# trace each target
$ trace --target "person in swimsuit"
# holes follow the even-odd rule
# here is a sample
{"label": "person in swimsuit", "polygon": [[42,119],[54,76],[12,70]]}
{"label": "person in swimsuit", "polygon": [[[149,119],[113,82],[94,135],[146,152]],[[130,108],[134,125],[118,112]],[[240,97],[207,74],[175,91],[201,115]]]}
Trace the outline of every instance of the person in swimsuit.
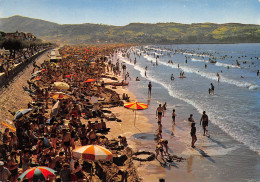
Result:
{"label": "person in swimsuit", "polygon": [[64,149],[65,153],[65,157],[68,158],[70,158],[71,150],[70,152],[71,138],[71,133],[67,131],[64,131],[63,137],[62,140],[62,145]]}
{"label": "person in swimsuit", "polygon": [[203,112],[200,122],[200,126],[202,122],[202,125],[204,132],[203,136],[205,136],[206,133],[208,136],[208,130],[206,128],[208,125],[208,116],[206,115],[206,111],[203,111]]}
{"label": "person in swimsuit", "polygon": [[75,149],[75,143],[74,143],[76,136],[76,132],[71,123],[68,124],[71,135],[71,143],[72,149]]}
{"label": "person in swimsuit", "polygon": [[160,103],[159,106],[156,111],[156,116],[158,116],[158,122],[162,122],[161,121],[162,116],[164,116],[163,110],[164,110],[162,106],[161,105]]}
{"label": "person in swimsuit", "polygon": [[56,150],[57,144],[57,138],[58,132],[57,134],[58,130],[57,125],[59,123],[55,122],[54,123],[51,129],[50,128],[51,137],[50,135],[51,139],[51,145],[54,149],[55,150]]}
{"label": "person in swimsuit", "polygon": [[92,128],[88,135],[88,137],[90,140],[90,144],[95,144],[97,137],[95,130]]}
{"label": "person in swimsuit", "polygon": [[192,123],[195,122],[193,118],[193,114],[190,114],[190,118],[189,116],[188,121]]}
{"label": "person in swimsuit", "polygon": [[175,109],[173,109],[172,112],[172,122],[174,126],[175,124],[176,116]]}
{"label": "person in swimsuit", "polygon": [[11,159],[8,161],[7,166],[9,170],[11,173],[10,181],[16,181],[18,176],[18,161],[16,159],[16,151],[12,151],[14,152],[11,152]]}
{"label": "person in swimsuit", "polygon": [[151,82],[149,82],[148,87],[148,96],[151,96],[152,86]]}
{"label": "person in swimsuit", "polygon": [[190,134],[192,138],[191,145],[192,148],[195,148],[195,145],[194,145],[197,140],[196,133],[196,131],[195,122],[192,122],[191,126],[191,130]]}
{"label": "person in swimsuit", "polygon": [[157,159],[157,158],[160,152],[162,158],[163,156],[163,147],[161,143],[159,142],[156,146],[156,151],[155,149],[156,154],[155,158]]}

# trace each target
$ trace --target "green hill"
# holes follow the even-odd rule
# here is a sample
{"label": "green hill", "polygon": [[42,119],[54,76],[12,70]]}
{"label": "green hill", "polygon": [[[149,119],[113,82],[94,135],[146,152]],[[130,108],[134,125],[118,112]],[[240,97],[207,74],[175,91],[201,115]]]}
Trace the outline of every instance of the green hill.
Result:
{"label": "green hill", "polygon": [[106,42],[135,43],[233,43],[256,42],[260,42],[260,25],[232,23],[223,24],[203,23],[190,24],[170,23],[158,23],[154,24],[140,23],[131,23],[125,26],[117,26],[98,24],[92,24],[88,23],[82,24],[59,24],[42,20],[19,16],[14,16],[7,18],[0,18],[0,31],[9,32],[15,32],[16,30],[24,32],[30,32],[37,36],[37,37],[47,41],[65,41],[69,43],[95,43],[99,42],[102,43]]}

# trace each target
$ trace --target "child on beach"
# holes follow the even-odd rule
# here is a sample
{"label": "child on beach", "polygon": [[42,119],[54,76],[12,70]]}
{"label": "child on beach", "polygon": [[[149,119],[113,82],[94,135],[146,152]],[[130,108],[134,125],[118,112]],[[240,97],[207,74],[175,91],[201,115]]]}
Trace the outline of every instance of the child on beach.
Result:
{"label": "child on beach", "polygon": [[193,118],[193,114],[190,114],[190,118],[189,116],[188,121],[192,123],[195,122]]}
{"label": "child on beach", "polygon": [[192,138],[191,147],[194,148],[195,148],[195,145],[194,145],[197,140],[196,133],[196,131],[195,122],[192,122],[191,126],[191,130],[190,134]]}
{"label": "child on beach", "polygon": [[175,121],[177,114],[176,116],[175,109],[173,109],[172,112],[172,121],[173,125],[175,125]]}

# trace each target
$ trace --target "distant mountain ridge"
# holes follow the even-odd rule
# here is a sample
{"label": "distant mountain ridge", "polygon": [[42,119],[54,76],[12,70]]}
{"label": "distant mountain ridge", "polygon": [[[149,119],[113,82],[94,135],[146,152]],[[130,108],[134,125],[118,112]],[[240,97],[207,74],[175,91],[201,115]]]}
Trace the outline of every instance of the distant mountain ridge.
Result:
{"label": "distant mountain ridge", "polygon": [[113,43],[233,43],[256,42],[260,42],[260,25],[249,24],[231,23],[222,24],[206,23],[183,24],[179,23],[158,23],[154,24],[144,23],[131,23],[125,26],[118,26],[86,23],[82,24],[59,24],[43,20],[30,18],[21,16],[13,16],[6,18],[0,18],[0,31],[9,32],[15,32],[16,30],[24,32],[29,32],[46,41],[65,41],[69,43],[77,43],[81,44],[88,43],[106,43],[104,42]]}

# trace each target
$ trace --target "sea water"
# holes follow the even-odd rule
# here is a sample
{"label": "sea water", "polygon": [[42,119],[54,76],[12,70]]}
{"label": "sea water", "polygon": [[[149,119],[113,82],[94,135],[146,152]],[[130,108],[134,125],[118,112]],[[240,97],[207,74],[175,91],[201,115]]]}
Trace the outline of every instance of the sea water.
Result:
{"label": "sea water", "polygon": [[[233,154],[236,149],[238,154],[243,151],[246,156],[253,156],[246,159],[252,161],[257,157],[256,163],[249,166],[249,171],[256,171],[256,173],[240,172],[240,175],[234,174],[226,178],[241,179],[242,175],[252,179],[260,178],[257,171],[259,168],[260,140],[260,79],[257,75],[257,71],[260,70],[260,44],[185,44],[181,45],[153,45],[133,47],[127,51],[131,57],[120,54],[116,55],[121,64],[126,64],[131,77],[130,84],[130,89],[137,96],[137,100],[146,103],[151,104],[152,109],[143,113],[147,115],[155,116],[155,110],[159,103],[167,102],[167,111],[168,119],[170,122],[171,110],[176,108],[177,118],[177,123],[187,119],[190,113],[194,114],[194,119],[199,122],[202,112],[205,111],[209,117],[210,123],[209,129],[213,135],[211,140],[212,146],[207,148],[207,152],[213,156],[227,154]],[[169,121],[168,124],[164,124],[164,136],[169,138],[171,131],[171,125]],[[151,98],[147,97],[147,85],[150,80],[153,85]],[[211,82],[215,87],[214,94],[208,94]],[[240,144],[251,150],[251,152],[241,150]],[[179,78],[180,72],[184,72],[185,78]],[[156,128],[157,119],[153,118],[152,122]],[[134,79],[138,76],[142,80],[137,83]],[[225,170],[225,165],[218,168]],[[173,73],[174,80],[170,80]],[[216,177],[217,181],[223,177]],[[215,164],[214,157],[211,162]],[[227,161],[224,157],[222,162]],[[228,159],[233,158],[228,155]],[[215,149],[213,143],[217,146]]]}

